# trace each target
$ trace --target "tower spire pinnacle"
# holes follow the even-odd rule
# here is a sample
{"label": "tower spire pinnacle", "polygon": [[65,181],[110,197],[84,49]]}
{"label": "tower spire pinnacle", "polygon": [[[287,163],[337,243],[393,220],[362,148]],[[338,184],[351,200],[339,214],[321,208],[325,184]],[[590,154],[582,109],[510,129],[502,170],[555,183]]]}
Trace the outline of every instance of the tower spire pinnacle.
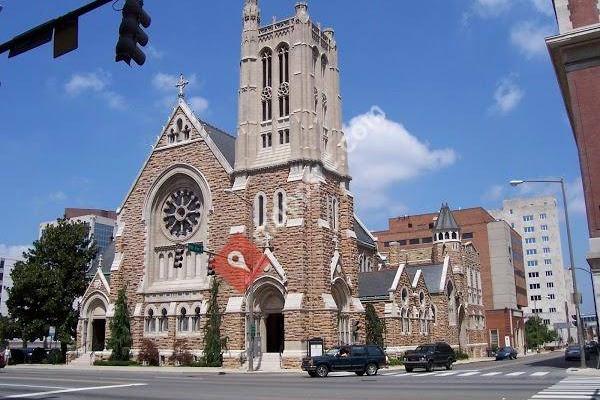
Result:
{"label": "tower spire pinnacle", "polygon": [[244,0],[244,4],[243,13],[244,23],[255,22],[253,23],[260,24],[260,10],[258,0]]}

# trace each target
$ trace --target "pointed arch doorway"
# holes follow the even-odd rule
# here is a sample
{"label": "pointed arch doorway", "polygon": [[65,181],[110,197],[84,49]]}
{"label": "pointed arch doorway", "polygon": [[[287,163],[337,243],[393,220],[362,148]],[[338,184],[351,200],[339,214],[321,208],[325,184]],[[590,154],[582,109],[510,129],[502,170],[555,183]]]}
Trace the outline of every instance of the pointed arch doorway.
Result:
{"label": "pointed arch doorway", "polygon": [[254,296],[254,306],[256,330],[256,336],[255,340],[258,344],[260,353],[282,353],[285,346],[285,323],[283,311],[285,301],[285,297],[282,285],[270,280],[265,280],[255,283]]}

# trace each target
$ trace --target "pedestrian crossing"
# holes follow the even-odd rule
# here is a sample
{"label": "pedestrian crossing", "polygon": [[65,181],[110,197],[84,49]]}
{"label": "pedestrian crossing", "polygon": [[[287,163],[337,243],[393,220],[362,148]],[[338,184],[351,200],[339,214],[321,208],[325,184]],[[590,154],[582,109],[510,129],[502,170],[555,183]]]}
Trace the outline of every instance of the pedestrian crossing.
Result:
{"label": "pedestrian crossing", "polygon": [[520,371],[508,372],[495,371],[489,372],[478,370],[455,370],[453,371],[425,372],[412,372],[408,373],[403,371],[396,371],[382,372],[381,375],[386,377],[403,378],[412,377],[416,378],[425,377],[498,377],[496,378],[506,377],[510,378],[515,377],[524,377],[528,376],[533,377],[543,377],[551,373],[548,371],[538,371],[534,372]]}
{"label": "pedestrian crossing", "polygon": [[531,397],[530,400],[570,399],[585,400],[591,400],[600,399],[600,377],[591,377],[581,378],[569,377],[539,392]]}

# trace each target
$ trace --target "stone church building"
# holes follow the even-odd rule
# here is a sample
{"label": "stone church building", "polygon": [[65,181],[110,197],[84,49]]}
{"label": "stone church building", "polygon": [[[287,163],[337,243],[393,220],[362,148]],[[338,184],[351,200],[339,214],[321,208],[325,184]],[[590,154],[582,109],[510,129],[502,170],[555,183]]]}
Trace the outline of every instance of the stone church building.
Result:
{"label": "stone church building", "polygon": [[[175,250],[186,243],[202,243],[204,248],[217,253],[230,244],[233,238],[244,237],[260,249],[268,264],[247,290],[239,290],[224,279],[218,299],[223,313],[222,335],[228,339],[224,367],[240,367],[244,362],[250,334],[255,331],[263,365],[273,362],[286,368],[299,367],[308,339],[322,336],[327,346],[364,340],[364,309],[359,297],[359,270],[377,270],[378,260],[375,239],[355,215],[342,122],[342,115],[337,44],[333,29],[322,29],[310,20],[307,3],[299,2],[292,17],[262,26],[258,0],[244,0],[237,136],[231,136],[195,116],[185,99],[185,80],[180,81],[178,102],[160,136],[118,210],[118,225],[114,239],[115,253],[110,268],[99,268],[83,299],[78,330],[78,348],[84,352],[102,349],[110,334],[108,321],[113,314],[118,289],[125,288],[131,315],[134,355],[145,338],[154,341],[165,361],[172,352],[176,341],[184,340],[193,354],[202,356],[204,322],[212,277],[207,275],[209,255],[185,252],[182,268],[174,268]],[[247,321],[250,310],[254,311],[257,327],[251,330]],[[350,332],[354,320],[361,326],[357,338]],[[448,280],[459,280],[451,273]]]}

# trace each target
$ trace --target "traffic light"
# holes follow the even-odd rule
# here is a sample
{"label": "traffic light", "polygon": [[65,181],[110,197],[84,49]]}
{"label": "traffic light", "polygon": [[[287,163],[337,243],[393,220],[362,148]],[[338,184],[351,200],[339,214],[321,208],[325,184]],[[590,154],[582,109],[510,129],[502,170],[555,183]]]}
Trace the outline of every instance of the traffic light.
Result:
{"label": "traffic light", "polygon": [[577,327],[577,319],[576,315],[571,315],[572,321],[573,326],[576,327]]}
{"label": "traffic light", "polygon": [[148,35],[143,31],[142,27],[147,28],[151,25],[151,18],[143,9],[143,0],[126,0],[122,12],[123,18],[119,30],[119,39],[116,48],[116,62],[125,61],[129,66],[132,59],[140,66],[145,63],[146,57],[142,50],[136,45],[146,46],[148,42]]}
{"label": "traffic light", "polygon": [[174,267],[175,269],[179,269],[183,267],[183,260],[184,252],[185,248],[181,247],[179,247],[175,250]]}
{"label": "traffic light", "polygon": [[207,276],[213,276],[217,273],[215,273],[214,264],[214,259],[212,255],[210,257],[209,255],[207,270]]}

